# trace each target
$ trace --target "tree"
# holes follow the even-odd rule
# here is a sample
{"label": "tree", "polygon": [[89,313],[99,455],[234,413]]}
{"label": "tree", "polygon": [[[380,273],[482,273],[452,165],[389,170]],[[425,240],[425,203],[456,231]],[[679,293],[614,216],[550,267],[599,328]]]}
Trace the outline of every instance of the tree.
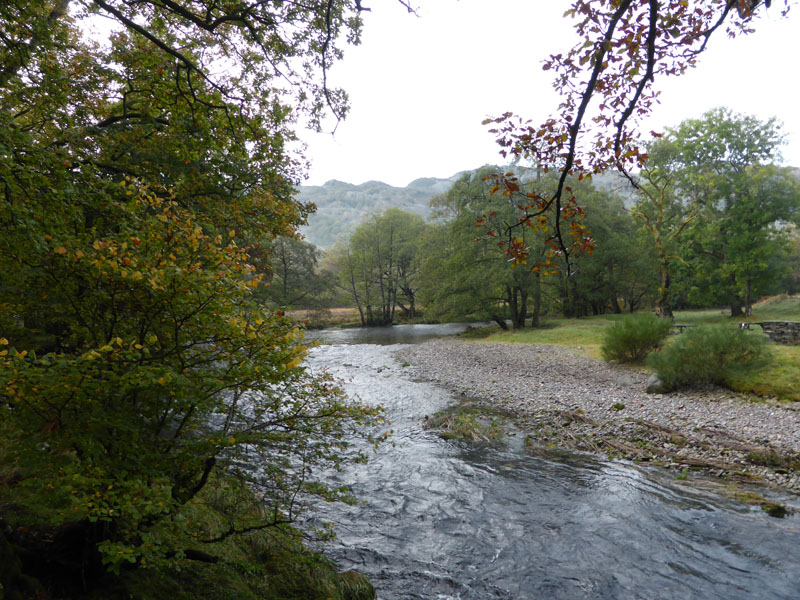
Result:
{"label": "tree", "polygon": [[[537,126],[509,112],[485,122],[491,125],[503,155],[530,162],[538,168],[559,172],[558,186],[547,195],[531,194],[520,206],[520,214],[512,229],[548,227],[547,241],[551,258],[556,255],[564,256],[569,273],[570,254],[587,248],[580,225],[581,213],[567,182],[568,177],[583,178],[586,174],[603,172],[613,168],[625,173],[642,165],[647,156],[638,143],[637,123],[649,114],[657,98],[656,80],[667,76],[680,75],[695,64],[715,33],[723,29],[730,37],[750,32],[757,13],[770,7],[772,0],[574,0],[564,15],[574,18],[579,40],[568,52],[550,55],[543,68],[555,72],[554,86],[563,98],[556,114]],[[521,261],[527,258],[529,249],[511,244],[504,249],[511,259]],[[501,188],[515,185],[502,179]],[[783,14],[789,11],[790,3],[785,0]]]}
{"label": "tree", "polygon": [[677,188],[679,174],[678,149],[669,137],[655,140],[648,148],[648,158],[636,181],[636,188],[639,198],[630,213],[641,222],[651,239],[658,265],[658,292],[655,305],[656,313],[665,318],[673,319],[671,292],[673,262],[680,259],[677,244],[686,227],[697,217],[698,203],[681,197]]}
{"label": "tree", "polygon": [[379,215],[373,215],[359,225],[347,241],[334,249],[334,262],[341,287],[349,292],[359,311],[362,326],[389,325],[394,321],[396,308],[400,306],[406,316],[414,316],[416,312],[416,275],[415,258],[420,237],[426,226],[421,216],[396,209],[390,209]]}
{"label": "tree", "polygon": [[[484,167],[476,172],[463,175],[447,192],[431,201],[435,216],[444,220],[444,224],[429,241],[423,254],[423,292],[426,305],[433,314],[450,318],[490,318],[505,330],[507,317],[515,329],[524,327],[529,314],[529,301],[534,301],[533,319],[537,323],[541,304],[541,285],[539,269],[514,268],[501,249],[504,244],[521,243],[534,247],[527,239],[536,234],[532,232],[522,232],[522,240],[512,239],[500,240],[499,245],[484,239],[476,240],[476,220],[481,227],[490,227],[492,232],[504,230],[507,223],[515,218],[515,207],[518,197],[510,193],[506,195],[490,193],[494,184],[492,176],[498,167]],[[549,276],[552,269],[547,269],[542,272]]]}
{"label": "tree", "polygon": [[290,237],[279,237],[272,242],[267,257],[267,264],[263,267],[269,274],[269,284],[259,291],[259,296],[264,297],[276,306],[286,308],[320,308],[325,306],[325,299],[334,284],[318,267],[322,253],[316,246],[305,241]]}
{"label": "tree", "polygon": [[[311,208],[292,199],[303,162],[289,152],[296,113],[318,124],[324,106],[341,116],[346,107],[344,94],[327,88],[325,71],[340,54],[339,38],[358,39],[360,3],[242,3],[104,0],[27,0],[0,3],[0,310],[0,516],[22,546],[48,539],[42,561],[80,570],[88,583],[103,570],[211,556],[196,549],[228,536],[289,522],[314,498],[347,498],[346,490],[328,488],[310,476],[313,465],[341,466],[348,435],[375,421],[377,411],[348,403],[328,376],[311,374],[302,364],[304,349],[300,334],[288,319],[255,303],[251,292],[259,283],[244,241],[293,235]],[[215,486],[247,485],[264,497],[257,513],[230,513],[217,530],[200,530],[190,516],[212,482]],[[119,26],[103,46],[83,40],[78,24],[88,14],[109,17]]]}
{"label": "tree", "polygon": [[602,314],[609,310],[617,314],[625,310],[633,312],[652,297],[654,287],[651,274],[654,270],[652,256],[630,213],[619,195],[599,190],[585,182],[573,183],[574,192],[585,208],[586,214],[585,225],[591,236],[594,245],[591,253],[574,256],[574,274],[568,279],[563,269],[559,273],[559,281],[563,282],[564,298],[568,297],[566,292],[569,280],[573,285],[573,302],[565,304],[569,316],[583,316],[591,310],[592,314]]}
{"label": "tree", "polygon": [[777,272],[769,273],[770,257],[779,253],[787,230],[781,224],[795,219],[800,208],[800,185],[791,170],[768,164],[775,158],[782,139],[777,123],[773,120],[761,122],[753,117],[733,114],[726,109],[715,109],[699,119],[685,121],[667,134],[667,140],[675,146],[677,163],[679,167],[679,193],[684,196],[684,203],[697,205],[701,218],[694,220],[688,227],[687,261],[692,265],[695,276],[695,298],[711,302],[720,301],[729,303],[732,317],[740,314],[750,307],[754,294],[768,282],[782,277]]}

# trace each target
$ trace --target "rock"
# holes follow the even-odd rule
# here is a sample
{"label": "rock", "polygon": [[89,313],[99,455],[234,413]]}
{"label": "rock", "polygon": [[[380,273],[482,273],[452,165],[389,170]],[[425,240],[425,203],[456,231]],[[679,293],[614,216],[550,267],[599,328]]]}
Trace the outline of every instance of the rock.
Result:
{"label": "rock", "polygon": [[646,392],[653,394],[663,394],[671,392],[672,388],[666,384],[654,373],[649,378],[646,385]]}

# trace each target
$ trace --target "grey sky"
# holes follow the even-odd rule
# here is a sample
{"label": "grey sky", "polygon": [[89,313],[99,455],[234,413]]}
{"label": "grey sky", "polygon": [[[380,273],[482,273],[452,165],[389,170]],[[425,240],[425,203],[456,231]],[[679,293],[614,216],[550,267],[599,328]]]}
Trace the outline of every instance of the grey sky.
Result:
{"label": "grey sky", "polygon": [[[366,14],[362,46],[347,49],[344,61],[330,73],[329,83],[347,90],[351,98],[352,112],[333,135],[304,133],[312,166],[307,184],[320,185],[331,178],[358,184],[371,179],[402,186],[419,177],[447,177],[459,171],[502,161],[493,138],[481,121],[509,110],[539,123],[552,113],[558,100],[551,86],[551,75],[540,68],[548,54],[566,51],[576,40],[569,21],[561,17],[569,3],[565,0],[418,0],[419,17],[411,16],[392,0],[363,0],[373,10]],[[718,106],[765,119],[775,116],[784,123],[790,143],[782,150],[786,164],[800,166],[800,21],[796,9],[784,20],[775,7],[759,21],[756,33],[732,41],[718,34],[696,69],[682,77],[660,82],[661,104],[644,128],[659,130]]]}

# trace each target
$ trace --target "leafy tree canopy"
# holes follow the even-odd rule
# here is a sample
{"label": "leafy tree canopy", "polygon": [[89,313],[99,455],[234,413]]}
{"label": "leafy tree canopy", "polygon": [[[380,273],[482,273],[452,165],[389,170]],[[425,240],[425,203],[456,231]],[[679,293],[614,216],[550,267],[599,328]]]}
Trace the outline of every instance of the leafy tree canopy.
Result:
{"label": "leafy tree canopy", "polygon": [[[276,235],[293,236],[309,210],[291,196],[304,164],[288,150],[299,115],[316,126],[325,107],[340,117],[347,110],[344,94],[326,87],[326,70],[341,54],[340,41],[358,41],[360,2],[237,2],[158,0],[15,0],[0,3],[0,292],[0,512],[22,547],[70,530],[69,543],[51,545],[42,560],[83,569],[180,560],[194,546],[243,532],[290,522],[313,497],[347,498],[347,491],[327,488],[311,477],[312,465],[338,465],[359,455],[345,452],[347,436],[379,414],[347,402],[331,380],[303,368],[302,336],[286,318],[253,302],[252,291],[260,280],[251,263],[253,240],[265,248]],[[204,500],[205,487],[224,471],[247,483],[264,498],[258,513],[233,514],[215,530],[200,530],[189,517],[189,507]],[[110,19],[115,29],[103,43],[90,43],[79,29],[89,17]]]}
{"label": "leafy tree canopy", "polygon": [[[773,3],[767,0],[574,0],[564,14],[574,19],[579,40],[569,51],[550,55],[543,68],[554,72],[554,85],[562,99],[557,113],[537,125],[510,112],[488,121],[504,155],[528,161],[544,169],[557,171],[560,175],[557,187],[548,195],[532,194],[520,206],[520,216],[513,228],[541,226],[549,222],[548,241],[552,254],[563,254],[568,260],[570,252],[589,247],[579,224],[582,214],[566,178],[573,176],[578,178],[616,168],[625,173],[641,166],[646,154],[638,142],[638,123],[651,112],[658,95],[656,83],[660,78],[682,74],[694,65],[716,32],[724,31],[731,37],[751,32],[757,16]],[[527,259],[528,249],[523,245],[510,245],[505,249],[510,258],[519,261]],[[498,176],[500,190],[514,189],[517,185],[513,176]],[[781,3],[784,15],[789,9],[790,0]]]}

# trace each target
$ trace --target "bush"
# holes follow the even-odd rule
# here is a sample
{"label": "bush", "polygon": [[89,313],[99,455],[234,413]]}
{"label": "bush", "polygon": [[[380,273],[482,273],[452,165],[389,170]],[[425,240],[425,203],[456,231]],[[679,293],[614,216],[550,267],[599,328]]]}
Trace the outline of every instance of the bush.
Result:
{"label": "bush", "polygon": [[767,365],[772,360],[772,353],[765,336],[756,332],[736,329],[726,325],[696,327],[677,337],[675,341],[660,352],[652,354],[647,358],[647,364],[654,369],[660,379],[666,384],[672,387],[710,383],[723,385],[732,376],[746,374]]}
{"label": "bush", "polygon": [[650,313],[636,313],[638,314],[627,315],[610,327],[605,330],[601,349],[604,359],[608,361],[627,362],[641,362],[647,355],[661,346],[671,330],[671,322]]}

